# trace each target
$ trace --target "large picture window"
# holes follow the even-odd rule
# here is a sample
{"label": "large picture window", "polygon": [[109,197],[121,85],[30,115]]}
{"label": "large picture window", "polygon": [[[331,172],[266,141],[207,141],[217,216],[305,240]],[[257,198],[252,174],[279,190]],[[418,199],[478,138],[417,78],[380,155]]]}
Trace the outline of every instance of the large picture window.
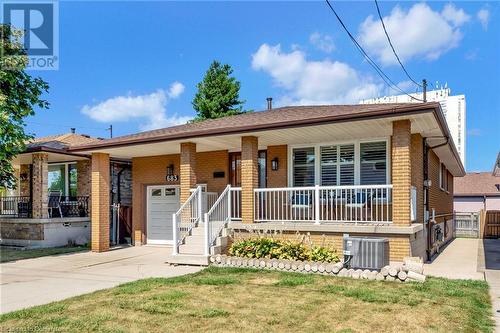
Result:
{"label": "large picture window", "polygon": [[388,165],[387,140],[382,141],[349,143],[347,144],[329,145],[318,145],[314,147],[296,148],[292,148],[291,179],[292,186],[312,186],[316,184],[323,186],[364,185],[370,185],[387,184],[388,180]]}

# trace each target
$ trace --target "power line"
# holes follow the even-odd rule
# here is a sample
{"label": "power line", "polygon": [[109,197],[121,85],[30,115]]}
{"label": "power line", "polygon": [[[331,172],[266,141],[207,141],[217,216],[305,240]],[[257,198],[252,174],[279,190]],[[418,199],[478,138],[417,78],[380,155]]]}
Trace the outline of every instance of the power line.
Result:
{"label": "power line", "polygon": [[424,101],[411,95],[407,93],[394,83],[383,71],[367,53],[357,41],[347,28],[344,23],[331,4],[329,0],[325,0],[328,6],[335,16],[354,44],[358,50],[368,62],[375,70],[382,79],[389,87],[402,93],[415,100]]}
{"label": "power line", "polygon": [[413,79],[408,72],[401,61],[393,45],[388,33],[384,22],[380,11],[379,5],[377,0],[375,0],[375,2],[379,18],[386,36],[390,46],[397,60],[407,77],[415,84],[420,87],[422,87],[422,85]]}

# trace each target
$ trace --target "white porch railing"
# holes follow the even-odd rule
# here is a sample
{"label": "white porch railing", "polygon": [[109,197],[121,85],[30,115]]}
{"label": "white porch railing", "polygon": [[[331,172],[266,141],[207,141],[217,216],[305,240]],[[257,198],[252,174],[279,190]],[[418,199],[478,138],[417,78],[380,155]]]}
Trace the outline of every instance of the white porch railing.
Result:
{"label": "white porch railing", "polygon": [[229,199],[231,203],[231,220],[238,221],[242,220],[241,219],[241,187],[231,187],[230,190],[230,197]]}
{"label": "white porch railing", "polygon": [[324,186],[281,188],[269,188],[255,189],[254,217],[256,222],[280,222],[284,221],[301,222],[313,222],[318,224],[322,222],[359,223],[392,223],[392,185],[377,185],[355,186]]}
{"label": "white porch railing", "polygon": [[173,249],[172,254],[177,256],[179,246],[190,233],[193,228],[202,220],[202,187],[198,186],[191,194],[187,201],[183,203],[177,212],[172,215],[173,229]]}
{"label": "white porch railing", "polygon": [[[240,202],[238,194],[242,191],[238,188],[233,188],[228,184],[215,203],[205,215],[204,222],[205,220],[205,254],[210,254],[210,248],[214,245],[222,230],[233,218],[233,216],[238,216],[240,209],[238,205],[234,205],[234,199],[238,203]],[[235,214],[232,213],[235,207],[239,211]]]}

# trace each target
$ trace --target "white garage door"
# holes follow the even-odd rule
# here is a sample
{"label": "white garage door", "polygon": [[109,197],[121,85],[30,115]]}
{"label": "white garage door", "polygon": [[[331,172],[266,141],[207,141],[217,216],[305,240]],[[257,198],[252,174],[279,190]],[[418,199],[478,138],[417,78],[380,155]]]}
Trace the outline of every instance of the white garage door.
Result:
{"label": "white garage door", "polygon": [[172,214],[176,212],[179,208],[179,187],[173,186],[147,186],[147,244],[171,244],[173,239],[172,222]]}

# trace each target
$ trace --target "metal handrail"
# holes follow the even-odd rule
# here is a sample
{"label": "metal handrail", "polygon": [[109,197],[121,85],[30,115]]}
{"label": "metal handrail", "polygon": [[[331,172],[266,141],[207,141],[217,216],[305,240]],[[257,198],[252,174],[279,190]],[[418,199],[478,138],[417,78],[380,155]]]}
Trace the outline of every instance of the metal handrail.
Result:
{"label": "metal handrail", "polygon": [[[187,235],[189,235],[197,223],[201,222],[202,216],[202,187],[198,186],[195,191],[193,191],[187,200],[182,204],[177,212],[172,214],[173,240],[173,247],[172,254],[176,256],[179,252],[179,246],[184,240]],[[181,225],[183,221],[183,217],[187,217],[189,222],[184,225]]]}
{"label": "metal handrail", "polygon": [[231,218],[231,185],[227,185],[227,186],[221,194],[214,204],[204,216],[205,238],[205,253],[207,256],[210,252],[210,249],[214,244],[218,236],[227,223]]}

